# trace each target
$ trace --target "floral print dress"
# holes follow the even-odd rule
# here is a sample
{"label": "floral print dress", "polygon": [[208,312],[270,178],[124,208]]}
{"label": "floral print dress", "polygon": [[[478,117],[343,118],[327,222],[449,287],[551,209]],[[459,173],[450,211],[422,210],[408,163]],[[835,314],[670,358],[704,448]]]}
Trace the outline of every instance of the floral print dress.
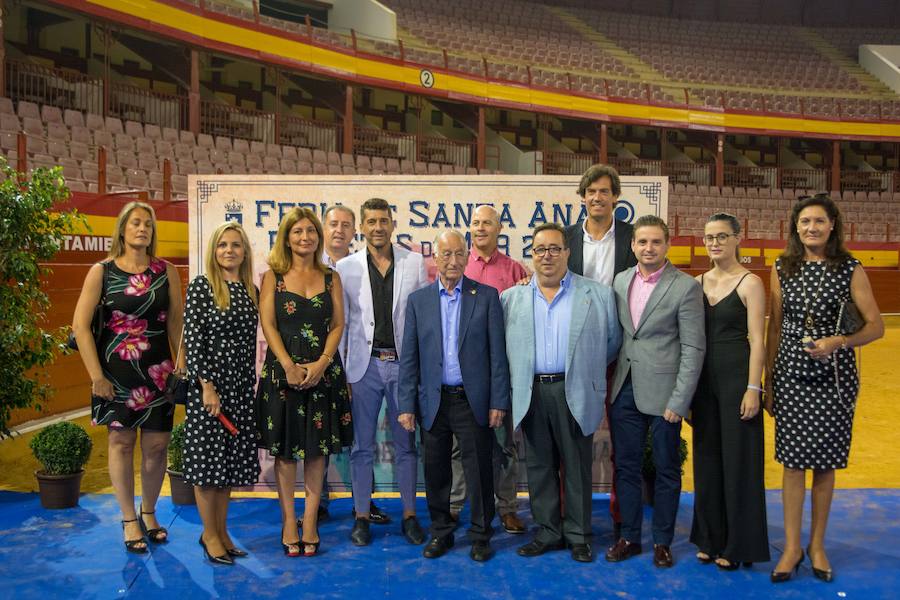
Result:
{"label": "floral print dress", "polygon": [[169,304],[169,284],[167,276],[167,262],[154,257],[144,272],[135,274],[123,271],[112,260],[107,263],[108,274],[105,280],[105,323],[97,349],[99,360],[105,376],[113,384],[114,394],[112,401],[92,396],[92,423],[118,429],[140,427],[149,430],[167,432],[172,430],[174,406],[165,400],[163,392],[168,374],[174,369],[166,327]]}
{"label": "floral print dress", "polygon": [[[336,454],[352,444],[353,435],[348,390],[340,355],[336,352],[332,364],[327,367],[318,385],[313,389],[297,390],[288,387],[283,370],[274,354],[268,349],[262,369],[257,394],[257,427],[259,435],[259,447],[266,449],[271,456],[291,460]],[[329,270],[325,276],[325,291],[310,298],[287,291],[282,275],[276,275],[276,287],[274,298],[277,327],[285,347],[295,362],[301,364],[315,361],[321,356],[328,335],[333,309],[331,293],[333,272]]]}

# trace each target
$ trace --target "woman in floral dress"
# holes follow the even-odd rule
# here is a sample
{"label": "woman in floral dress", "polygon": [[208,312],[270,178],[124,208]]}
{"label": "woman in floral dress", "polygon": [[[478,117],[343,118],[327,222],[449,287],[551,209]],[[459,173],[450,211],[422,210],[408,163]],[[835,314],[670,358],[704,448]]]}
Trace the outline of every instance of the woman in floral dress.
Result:
{"label": "woman in floral dress", "polygon": [[[275,457],[275,474],[283,520],[282,547],[287,556],[310,556],[317,553],[319,544],[317,516],[324,476],[325,458],[352,444],[352,427],[347,386],[338,348],[344,325],[343,298],[339,276],[321,263],[323,229],[316,215],[309,209],[295,208],[284,216],[269,258],[270,270],[263,276],[260,299],[260,318],[268,349],[257,392],[257,414],[260,445]],[[304,462],[305,501],[302,539],[297,529],[293,497],[297,459]]]}
{"label": "woman in floral dress", "polygon": [[[166,468],[166,451],[173,424],[173,405],[166,401],[163,393],[167,376],[174,368],[171,349],[178,346],[182,327],[182,301],[179,276],[174,266],[156,257],[157,231],[153,207],[141,202],[131,202],[122,209],[118,217],[108,259],[92,266],[87,275],[75,310],[73,328],[82,360],[91,378],[92,423],[108,427],[108,462],[110,477],[121,511],[126,550],[140,554],[147,551],[146,535],[154,544],[167,541],[167,531],[158,524],[154,512]],[[133,455],[139,427],[141,431],[141,515],[135,512]],[[104,298],[104,326],[98,345],[91,334],[91,324],[94,308]]]}

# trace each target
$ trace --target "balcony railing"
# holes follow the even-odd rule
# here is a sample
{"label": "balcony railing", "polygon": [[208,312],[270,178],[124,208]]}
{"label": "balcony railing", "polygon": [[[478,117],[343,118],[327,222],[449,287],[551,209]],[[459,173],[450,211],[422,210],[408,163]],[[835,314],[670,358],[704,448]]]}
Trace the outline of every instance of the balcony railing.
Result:
{"label": "balcony railing", "polygon": [[763,188],[773,188],[777,187],[777,168],[773,167],[754,167],[731,165],[724,165],[724,185],[734,187]]}
{"label": "balcony railing", "polygon": [[342,147],[342,135],[343,127],[339,124],[311,120],[296,116],[279,115],[279,143],[283,144],[322,150],[326,152],[334,151],[339,152]]}
{"label": "balcony railing", "polygon": [[235,107],[216,102],[201,101],[201,130],[212,135],[219,135],[258,141],[266,143],[276,143],[275,134],[275,117],[273,113]]}
{"label": "balcony railing", "polygon": [[189,102],[187,97],[183,96],[163,93],[134,86],[115,83],[110,85],[108,114],[124,120],[129,120],[177,129],[188,129],[188,116]]}
{"label": "balcony railing", "polygon": [[56,106],[61,108],[78,110],[88,113],[103,114],[103,83],[101,79],[64,69],[51,68],[29,62],[7,59],[5,66],[6,96],[15,99]]}

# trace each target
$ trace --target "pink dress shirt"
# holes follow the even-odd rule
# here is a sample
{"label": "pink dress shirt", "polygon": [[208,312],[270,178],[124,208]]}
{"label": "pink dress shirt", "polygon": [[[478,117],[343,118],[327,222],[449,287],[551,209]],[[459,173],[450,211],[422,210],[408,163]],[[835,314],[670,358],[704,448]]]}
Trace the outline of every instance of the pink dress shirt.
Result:
{"label": "pink dress shirt", "polygon": [[465,272],[465,276],[480,283],[491,286],[501,292],[513,286],[520,280],[527,277],[527,273],[522,265],[497,249],[492,254],[486,261],[473,250],[470,254]]}
{"label": "pink dress shirt", "polygon": [[634,328],[636,331],[648,300],[652,292],[669,263],[667,260],[663,266],[655,272],[646,277],[644,277],[639,268],[635,268],[635,275],[632,281],[629,293],[629,307],[631,314]]}

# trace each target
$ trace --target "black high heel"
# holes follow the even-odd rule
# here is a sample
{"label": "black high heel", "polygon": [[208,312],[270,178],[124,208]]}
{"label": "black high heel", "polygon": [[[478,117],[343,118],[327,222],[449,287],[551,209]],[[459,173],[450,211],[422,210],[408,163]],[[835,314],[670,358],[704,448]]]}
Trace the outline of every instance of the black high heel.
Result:
{"label": "black high heel", "polygon": [[[317,555],[319,550],[320,541],[314,542],[309,542],[301,540],[300,544],[302,547],[302,556],[307,557],[311,557]],[[313,550],[311,552],[307,551],[307,547],[313,546]]]}
{"label": "black high heel", "polygon": [[[714,558],[710,554],[701,551],[696,554],[696,557],[701,564],[708,564],[713,562]],[[704,554],[705,558],[699,555]]]}
{"label": "black high heel", "polygon": [[143,519],[143,515],[148,515],[155,514],[155,511],[145,512],[140,504],[140,514],[139,521],[141,529],[147,538],[154,543],[159,544],[166,543],[168,540],[168,532],[166,528],[162,527],[148,529]]}
{"label": "black high heel", "polygon": [[242,558],[246,557],[250,554],[243,550],[233,547],[235,548],[227,548],[226,551],[229,556],[236,558]]}
{"label": "black high heel", "polygon": [[786,572],[771,571],[770,578],[772,583],[782,583],[790,580],[792,576],[798,572],[800,564],[804,561],[805,556],[802,550],[800,558],[792,569]]}
{"label": "black high heel", "polygon": [[212,556],[209,552],[203,539],[202,538],[202,533],[199,539],[199,545],[202,547],[205,558],[211,562],[215,564],[229,565],[232,566],[235,564],[234,561],[227,553],[221,556]]}
{"label": "black high heel", "polygon": [[732,571],[737,570],[740,566],[741,562],[733,562],[727,559],[723,558],[721,560],[726,560],[728,564],[723,564],[719,562],[716,562],[716,566],[720,569],[726,571]]}
{"label": "black high heel", "polygon": [[[824,570],[816,568],[812,563],[812,559],[811,554],[810,556],[811,564],[813,573],[816,578],[821,580],[827,583],[831,583],[833,580],[833,569]],[[805,553],[810,554],[809,548],[808,546]]]}
{"label": "black high heel", "polygon": [[[124,544],[127,552],[138,554],[144,554],[148,552],[147,542],[143,535],[140,538],[132,540],[125,540]],[[139,520],[136,518],[134,519],[121,521],[123,532],[124,532],[126,523],[135,522]],[[143,544],[143,546],[138,546],[138,544]]]}

